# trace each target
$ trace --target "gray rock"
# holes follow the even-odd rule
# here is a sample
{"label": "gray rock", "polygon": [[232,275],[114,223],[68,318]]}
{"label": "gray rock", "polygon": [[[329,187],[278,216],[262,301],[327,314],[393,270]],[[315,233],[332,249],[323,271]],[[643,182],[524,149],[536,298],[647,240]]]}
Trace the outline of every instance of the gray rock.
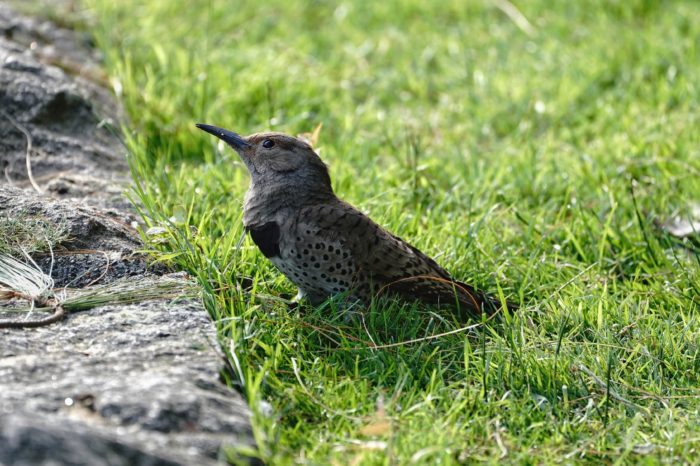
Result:
{"label": "gray rock", "polygon": [[[54,229],[63,231],[66,239],[54,247],[53,256],[47,251],[33,257],[47,274],[51,270],[56,287],[68,286],[76,288],[92,284],[105,284],[120,278],[150,274],[147,257],[134,251],[142,247],[136,231],[128,221],[135,221],[134,214],[113,209],[99,209],[69,200],[55,199],[37,194],[32,191],[0,186],[0,223],[3,218],[40,222]],[[162,265],[155,267],[155,272],[162,273],[165,269]]]}
{"label": "gray rock", "polygon": [[0,450],[0,464],[18,466],[49,466],[67,464],[78,466],[104,465],[125,466],[135,465],[148,466],[174,466],[180,464],[176,461],[157,456],[100,434],[82,423],[64,419],[59,422],[55,420],[36,419],[31,417],[18,415],[10,415],[0,418],[0,438],[5,446]]}
{"label": "gray rock", "polygon": [[39,195],[29,190],[24,190],[0,185],[0,216],[11,218],[22,218],[39,220],[63,229],[69,238],[66,244],[76,248],[93,247],[97,249],[129,251],[141,246],[141,242],[134,227],[128,221],[134,219],[133,214],[121,212],[115,209],[111,210],[99,209],[69,201],[55,199],[46,195]]}
{"label": "gray rock", "polygon": [[128,205],[121,195],[124,185],[128,180],[125,150],[116,135],[115,126],[120,112],[94,71],[99,69],[94,59],[69,31],[58,28],[47,22],[21,16],[0,3],[0,168],[3,172],[0,176],[9,184],[28,188],[29,183],[25,160],[28,141],[27,132],[31,141],[30,161],[34,178],[41,188],[59,197],[80,198],[91,204],[124,207]]}
{"label": "gray rock", "polygon": [[[240,395],[220,381],[226,362],[218,346],[215,328],[199,299],[163,299],[127,305],[109,305],[69,314],[62,322],[36,329],[0,329],[0,465],[219,465],[224,447],[254,446],[249,409]],[[58,237],[51,252],[35,252],[32,257],[46,273],[51,273],[57,287],[66,287],[69,295],[79,288],[133,281],[154,286],[162,280],[185,280],[164,274],[166,268],[149,266],[133,223],[138,220],[121,194],[129,178],[122,146],[104,122],[117,121],[120,110],[101,86],[94,54],[73,34],[44,21],[23,17],[0,5],[0,170],[0,224],[42,225]],[[25,166],[27,139],[23,129],[30,134],[33,149],[30,154],[34,177],[44,193],[39,195],[30,188]],[[0,302],[0,319],[7,317],[8,301]],[[10,245],[14,238],[0,236],[0,246]]]}
{"label": "gray rock", "polygon": [[[90,458],[94,435],[101,449],[123,444],[128,452],[141,451],[148,457],[166,458],[181,464],[215,464],[221,445],[252,444],[252,434],[244,401],[219,381],[223,358],[217,349],[216,333],[200,302],[191,300],[183,302],[155,301],[126,306],[107,306],[73,314],[58,325],[25,331],[0,330],[0,378],[3,382],[0,403],[0,417],[22,421],[16,423],[6,421],[0,430],[0,464],[15,464],[10,460],[17,454],[11,445],[25,444],[16,439],[26,435],[27,429],[34,431],[50,426],[46,438],[60,439],[82,424],[85,458]],[[51,445],[34,440],[31,449],[54,453]],[[71,460],[60,464],[122,464],[88,461],[82,463]],[[65,420],[73,427],[65,432],[61,429]],[[72,450],[76,451],[77,440],[72,440]]]}

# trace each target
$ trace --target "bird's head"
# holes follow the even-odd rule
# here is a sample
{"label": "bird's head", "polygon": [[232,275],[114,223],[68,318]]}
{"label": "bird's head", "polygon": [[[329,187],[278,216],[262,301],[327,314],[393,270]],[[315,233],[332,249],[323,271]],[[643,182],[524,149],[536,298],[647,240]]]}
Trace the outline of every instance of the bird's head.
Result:
{"label": "bird's head", "polygon": [[253,185],[275,185],[281,183],[290,186],[297,186],[301,189],[309,191],[328,191],[332,192],[330,178],[326,166],[309,144],[297,138],[281,133],[273,132],[259,133],[244,137],[225,129],[205,124],[196,124],[198,128],[215,136],[224,141],[237,152],[249,171]]}

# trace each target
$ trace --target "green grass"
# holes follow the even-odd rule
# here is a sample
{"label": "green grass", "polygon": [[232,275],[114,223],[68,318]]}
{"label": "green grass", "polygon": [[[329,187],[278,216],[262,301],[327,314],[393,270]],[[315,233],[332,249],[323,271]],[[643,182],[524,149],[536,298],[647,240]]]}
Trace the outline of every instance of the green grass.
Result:
{"label": "green grass", "polygon": [[[700,455],[700,254],[695,243],[673,239],[655,225],[672,215],[685,215],[700,198],[700,12],[695,1],[593,0],[579,2],[524,0],[515,3],[535,31],[529,34],[491,1],[388,0],[383,2],[271,1],[267,2],[83,0],[114,86],[131,119],[124,129],[137,186],[133,194],[150,226],[165,227],[165,233],[151,236],[154,253],[197,276],[231,359],[232,383],[240,385],[253,410],[260,457],[273,464],[450,464],[473,462],[522,464],[573,463],[696,463]],[[336,193],[434,257],[458,278],[522,304],[520,313],[428,340],[459,327],[446,316],[430,309],[382,300],[366,311],[364,321],[348,322],[329,304],[316,309],[293,309],[280,299],[295,292],[247,238],[242,243],[241,206],[248,174],[233,152],[194,128],[194,122],[207,122],[245,133],[271,129],[295,134],[310,131],[321,123],[320,154],[330,167]]]}

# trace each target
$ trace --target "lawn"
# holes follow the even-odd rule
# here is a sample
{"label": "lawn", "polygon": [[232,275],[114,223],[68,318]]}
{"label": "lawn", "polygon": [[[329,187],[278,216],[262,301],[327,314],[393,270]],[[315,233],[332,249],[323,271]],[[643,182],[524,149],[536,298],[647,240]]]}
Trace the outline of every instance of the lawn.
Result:
{"label": "lawn", "polygon": [[[200,283],[230,360],[229,382],[242,390],[251,406],[259,451],[227,450],[232,462],[253,454],[272,464],[452,464],[476,462],[507,464],[688,464],[700,462],[700,240],[674,238],[662,225],[673,217],[686,218],[700,200],[700,9],[695,1],[617,0],[613,1],[481,0],[343,2],[287,0],[257,1],[81,0],[86,22],[104,56],[109,80],[130,117],[123,129],[136,186],[130,194],[145,217],[144,235],[155,258],[189,271]],[[347,320],[332,303],[315,308],[288,304],[295,291],[242,233],[242,199],[248,183],[247,171],[234,152],[194,127],[195,122],[215,124],[244,134],[271,129],[297,135],[321,126],[317,148],[329,166],[337,194],[436,259],[456,277],[521,305],[517,313],[461,324],[441,310],[384,300],[373,303],[361,319]]]}

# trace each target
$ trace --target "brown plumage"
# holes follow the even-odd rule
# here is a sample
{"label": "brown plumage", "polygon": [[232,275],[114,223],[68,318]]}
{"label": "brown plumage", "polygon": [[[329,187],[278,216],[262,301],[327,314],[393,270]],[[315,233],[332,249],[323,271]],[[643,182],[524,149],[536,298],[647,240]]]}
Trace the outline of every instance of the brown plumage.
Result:
{"label": "brown plumage", "polygon": [[432,259],[398,237],[391,234],[354,207],[335,197],[326,166],[308,144],[296,138],[279,133],[262,133],[244,137],[220,128],[199,124],[199,128],[220,138],[237,151],[251,174],[251,183],[245,198],[244,225],[259,248],[287,278],[297,285],[301,294],[313,304],[317,304],[336,294],[345,293],[366,303],[374,296],[388,292],[410,300],[418,300],[428,304],[450,305],[473,314],[490,313],[501,307],[498,301],[453,278]]}

